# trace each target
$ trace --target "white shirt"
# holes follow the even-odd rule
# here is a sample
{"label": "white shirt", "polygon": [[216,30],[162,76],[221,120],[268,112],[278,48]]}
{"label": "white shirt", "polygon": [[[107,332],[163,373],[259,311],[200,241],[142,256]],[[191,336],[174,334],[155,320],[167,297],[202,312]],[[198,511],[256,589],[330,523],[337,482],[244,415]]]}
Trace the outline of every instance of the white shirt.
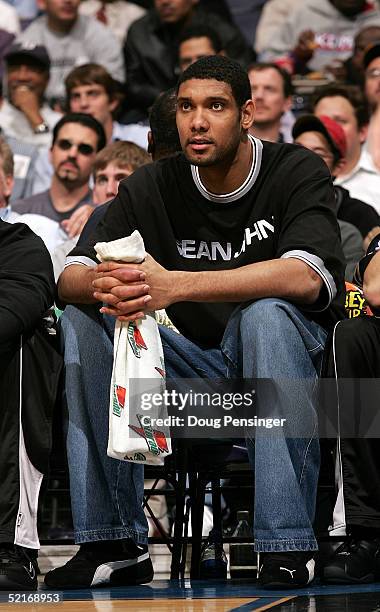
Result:
{"label": "white shirt", "polygon": [[20,33],[20,27],[19,18],[16,9],[12,6],[3,0],[0,0],[0,28],[16,36]]}
{"label": "white shirt", "polygon": [[360,159],[354,169],[347,175],[339,177],[335,180],[335,185],[340,185],[347,189],[350,193],[351,197],[359,199],[369,204],[380,214],[380,172],[375,166],[371,156],[365,148],[363,148]]}
{"label": "white shirt", "polygon": [[[122,45],[124,42],[130,25],[135,21],[145,15],[146,10],[132,2],[130,2],[123,0],[116,0],[112,2],[104,2],[104,8],[107,21],[106,25],[111,29]],[[79,13],[83,15],[96,17],[97,12],[102,8],[102,2],[99,0],[82,0],[79,6]]]}
{"label": "white shirt", "polygon": [[5,98],[0,110],[0,125],[6,136],[10,136],[24,142],[32,144],[39,148],[50,147],[52,136],[52,130],[62,115],[52,110],[49,106],[44,105],[40,108],[40,112],[45,122],[49,125],[50,131],[42,134],[36,134],[24,113],[19,110],[11,104]]}

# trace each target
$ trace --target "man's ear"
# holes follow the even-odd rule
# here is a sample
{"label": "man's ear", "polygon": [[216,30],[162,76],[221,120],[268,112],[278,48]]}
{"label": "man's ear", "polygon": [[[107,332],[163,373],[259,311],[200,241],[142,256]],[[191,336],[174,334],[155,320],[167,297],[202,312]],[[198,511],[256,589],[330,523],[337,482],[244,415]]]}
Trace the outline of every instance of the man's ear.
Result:
{"label": "man's ear", "polygon": [[37,0],[37,5],[40,10],[45,11],[46,11],[46,6],[47,8],[46,1],[44,0]]}
{"label": "man's ear", "polygon": [[112,100],[110,100],[109,105],[109,109],[112,114],[115,111],[119,104],[119,100],[116,98]]}
{"label": "man's ear", "polygon": [[244,130],[249,130],[252,126],[254,122],[255,108],[255,104],[253,100],[249,98],[244,104],[241,109],[241,125]]}
{"label": "man's ear", "polygon": [[12,175],[9,175],[5,176],[5,185],[4,194],[7,202],[10,197],[14,186],[14,178]]}

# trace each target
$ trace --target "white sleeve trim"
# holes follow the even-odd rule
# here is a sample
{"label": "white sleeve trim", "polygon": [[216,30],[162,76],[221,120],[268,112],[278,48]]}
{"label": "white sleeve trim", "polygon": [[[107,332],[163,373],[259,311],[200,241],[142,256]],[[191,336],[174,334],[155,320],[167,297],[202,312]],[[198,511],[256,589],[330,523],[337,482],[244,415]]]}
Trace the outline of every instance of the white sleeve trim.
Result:
{"label": "white sleeve trim", "polygon": [[65,268],[66,268],[72,265],[81,265],[89,267],[94,267],[98,264],[95,261],[88,257],[84,256],[67,256],[66,259],[65,264]]}
{"label": "white sleeve trim", "polygon": [[321,278],[327,290],[328,296],[328,303],[322,307],[319,308],[307,307],[308,310],[316,312],[321,312],[327,309],[337,294],[337,290],[335,282],[331,274],[327,269],[322,259],[317,256],[301,250],[295,250],[284,253],[280,258],[295,258],[304,262],[312,268]]}

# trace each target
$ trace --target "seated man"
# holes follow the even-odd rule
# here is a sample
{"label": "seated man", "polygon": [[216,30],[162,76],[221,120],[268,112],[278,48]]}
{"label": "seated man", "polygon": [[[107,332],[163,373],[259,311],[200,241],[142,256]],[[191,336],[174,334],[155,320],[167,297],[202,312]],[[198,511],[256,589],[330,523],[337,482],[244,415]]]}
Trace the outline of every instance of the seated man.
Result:
{"label": "seated man", "polygon": [[128,177],[138,168],[146,164],[151,162],[151,157],[146,151],[133,142],[126,142],[121,141],[110,144],[100,151],[96,157],[93,169],[94,188],[93,193],[93,204],[98,205],[103,204],[117,195],[118,188],[120,181]]}
{"label": "seated man", "polygon": [[36,19],[19,35],[19,40],[26,45],[38,44],[42,41],[46,47],[51,60],[51,69],[50,78],[47,90],[47,97],[51,103],[64,104],[64,82],[68,73],[77,65],[93,62],[103,65],[115,79],[124,82],[125,78],[123,61],[120,44],[109,28],[95,19],[79,14],[79,8],[80,0],[72,0],[67,6],[53,0],[40,0],[39,6],[45,13]]}
{"label": "seated man", "polygon": [[127,76],[127,102],[130,107],[140,111],[141,115],[147,114],[150,107],[159,93],[175,85],[176,79],[177,48],[179,39],[184,29],[190,26],[201,24],[210,26],[217,31],[226,54],[246,65],[255,58],[253,53],[247,46],[241,33],[235,25],[226,21],[217,14],[207,11],[200,5],[199,0],[177,0],[170,4],[163,0],[154,0],[153,6],[144,16],[133,23],[129,29],[123,49]]}
{"label": "seated man", "polygon": [[[339,425],[340,436],[337,448],[337,460],[339,476],[339,492],[334,513],[334,528],[336,535],[348,534],[349,539],[339,547],[323,569],[323,578],[328,583],[349,584],[368,583],[380,579],[380,481],[379,472],[380,460],[378,430],[371,430],[371,426],[378,413],[378,387],[376,383],[380,376],[380,361],[379,352],[380,330],[379,320],[380,310],[380,234],[370,243],[366,256],[359,262],[355,280],[363,289],[363,293],[374,315],[359,317],[341,321],[335,327],[331,345],[327,353],[327,377],[336,378],[339,410]],[[363,423],[368,425],[368,429],[361,427]]]}
{"label": "seated man", "polygon": [[[101,369],[95,366],[82,394],[98,393],[94,405],[81,415],[77,409],[70,417],[68,450],[71,466],[82,464],[81,474],[76,475],[72,497],[77,516],[76,537],[81,544],[80,552],[63,567],[49,572],[44,580],[50,587],[93,586],[101,581],[126,584],[149,581],[153,575],[147,548],[147,530],[141,507],[143,480],[141,465],[108,463],[108,470],[103,470],[108,432],[108,386],[111,378],[113,320],[134,321],[145,316],[145,311],[165,308],[181,335],[160,327],[168,378],[210,377],[281,378],[287,381],[287,392],[276,394],[276,405],[269,408],[288,420],[288,435],[256,435],[255,444],[249,444],[250,459],[255,469],[255,548],[261,555],[260,580],[263,587],[307,585],[314,577],[314,552],[317,548],[313,527],[320,449],[315,435],[316,415],[308,385],[296,385],[300,378],[313,382],[319,372],[327,328],[340,316],[343,293],[343,266],[329,173],[324,163],[308,151],[286,144],[263,143],[248,134],[255,114],[247,73],[234,60],[212,55],[193,64],[180,77],[177,94],[177,125],[183,153],[141,168],[120,184],[118,193],[88,243],[74,249],[59,282],[59,296],[65,303],[81,303],[86,312],[101,301],[99,335],[92,339],[94,360],[100,346],[106,347]],[[149,254],[143,264],[110,263],[97,265],[93,244],[128,236],[135,228],[140,231]],[[301,420],[309,434],[295,438],[295,428]],[[117,488],[119,504],[116,508],[108,492]],[[73,328],[67,320],[66,343],[73,338]],[[77,361],[73,358],[72,375],[79,376]],[[106,576],[100,573],[106,563],[109,570]]]}
{"label": "seated man", "polygon": [[[293,128],[294,142],[312,150],[324,160],[334,178],[337,171],[345,163],[346,141],[344,133],[340,125],[328,117],[311,115],[304,115],[298,118]],[[368,206],[362,202],[350,198],[349,192],[340,187],[334,187],[336,198],[334,209],[337,213],[341,236],[342,247],[346,262],[345,279],[351,281],[357,263],[364,253],[362,244],[363,240],[358,228],[352,223],[344,220],[348,210],[348,214],[353,209],[359,218],[362,210]]]}
{"label": "seated man", "polygon": [[97,120],[90,116],[82,113],[72,113],[64,116],[56,125],[53,132],[53,140],[50,154],[54,172],[49,190],[13,203],[13,210],[21,214],[29,213],[42,216],[59,223],[70,239],[79,234],[93,209],[92,198],[92,192],[89,186],[90,177],[97,152],[105,146],[105,136],[103,128]]}
{"label": "seated man", "polygon": [[184,30],[181,35],[178,44],[178,62],[180,71],[182,72],[196,61],[206,56],[219,54],[223,55],[225,54],[222,47],[222,43],[217,32],[209,26],[205,25],[195,25]]}
{"label": "seated man", "polygon": [[7,99],[4,100],[0,109],[0,125],[6,134],[22,142],[31,144],[40,148],[49,147],[51,143],[53,127],[59,119],[61,115],[50,108],[44,101],[45,92],[49,82],[50,70],[50,59],[45,47],[37,43],[33,45],[14,43],[5,55],[7,94]]}
{"label": "seated man", "polygon": [[[138,124],[123,125],[114,120],[113,116],[118,106],[118,88],[116,82],[104,67],[98,64],[84,64],[73,69],[66,78],[65,83],[67,100],[70,112],[77,113],[83,113],[91,115],[100,122],[104,129],[107,143],[118,141],[131,141],[146,149],[148,144],[147,136],[149,127]],[[53,174],[53,169],[49,158],[48,151],[44,150],[40,154],[35,164],[34,177],[32,185],[32,195],[48,188]]]}
{"label": "seated man", "polygon": [[[37,528],[37,509],[39,492],[43,476],[46,472],[51,435],[50,427],[54,396],[60,369],[60,357],[49,352],[49,343],[43,330],[35,334],[41,323],[42,317],[54,300],[54,281],[50,257],[41,240],[25,225],[17,223],[13,225],[0,220],[0,276],[2,288],[0,296],[0,399],[1,408],[0,431],[0,589],[11,591],[37,589],[36,552],[39,547]],[[3,196],[4,183],[0,179],[0,201]],[[0,178],[3,174],[3,160],[0,153]],[[47,385],[41,386],[44,379]],[[34,359],[33,354],[40,358]]]}
{"label": "seated man", "polygon": [[290,131],[295,119],[291,111],[293,90],[291,78],[288,72],[283,68],[275,64],[265,63],[258,63],[248,66],[248,74],[251,86],[252,98],[254,99],[256,108],[255,121],[251,129],[252,135],[263,140],[267,140],[271,142],[292,142]]}

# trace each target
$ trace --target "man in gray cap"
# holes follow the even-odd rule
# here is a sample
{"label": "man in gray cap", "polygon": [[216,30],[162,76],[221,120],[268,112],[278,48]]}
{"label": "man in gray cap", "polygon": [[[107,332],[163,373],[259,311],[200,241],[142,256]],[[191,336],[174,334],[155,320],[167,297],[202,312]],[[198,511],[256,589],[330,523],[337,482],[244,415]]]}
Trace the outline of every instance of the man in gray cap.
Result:
{"label": "man in gray cap", "polygon": [[50,60],[45,46],[23,43],[14,43],[5,55],[7,99],[4,100],[0,111],[0,125],[6,135],[25,143],[31,143],[39,147],[48,147],[51,143],[51,131],[61,115],[48,107],[44,102],[44,94],[49,81]]}

